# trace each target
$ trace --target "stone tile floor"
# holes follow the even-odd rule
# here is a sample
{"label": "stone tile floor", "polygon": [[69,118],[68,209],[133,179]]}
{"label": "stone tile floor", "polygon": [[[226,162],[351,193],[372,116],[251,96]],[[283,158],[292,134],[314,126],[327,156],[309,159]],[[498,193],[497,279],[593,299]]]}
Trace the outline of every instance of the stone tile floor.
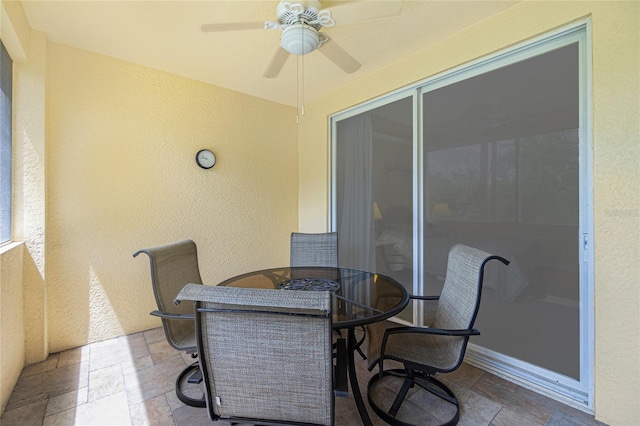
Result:
{"label": "stone tile floor", "polygon": [[[162,328],[158,328],[53,354],[45,361],[25,367],[0,419],[1,426],[60,425],[163,425],[193,426],[211,424],[227,426],[227,422],[210,422],[206,410],[183,405],[175,395],[175,379],[185,366],[193,362],[189,355],[175,351],[166,342]],[[464,363],[456,372],[438,377],[454,390],[462,403],[460,425],[603,425],[591,416],[511,383]],[[401,409],[399,417],[420,425],[438,424],[448,419],[446,408],[424,396],[424,392],[414,392]],[[360,420],[352,397],[342,398],[336,399],[336,425],[361,425]],[[366,362],[356,355],[359,383],[366,401],[366,385],[371,374],[366,369]],[[375,397],[390,401],[395,379],[389,378],[376,388]],[[376,426],[386,424],[369,409],[373,421]]]}

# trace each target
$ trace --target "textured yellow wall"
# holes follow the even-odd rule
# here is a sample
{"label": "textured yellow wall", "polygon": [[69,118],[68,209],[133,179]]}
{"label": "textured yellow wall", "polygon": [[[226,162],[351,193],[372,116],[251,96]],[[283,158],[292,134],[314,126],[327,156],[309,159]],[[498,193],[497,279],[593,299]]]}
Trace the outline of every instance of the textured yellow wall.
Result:
{"label": "textured yellow wall", "polygon": [[637,403],[637,391],[640,387],[640,254],[640,140],[639,136],[640,98],[640,51],[639,32],[640,2],[524,2],[453,36],[391,65],[307,106],[299,131],[299,225],[301,230],[325,229],[328,204],[328,116],[362,102],[565,25],[590,16],[592,20],[593,64],[593,174],[595,233],[595,412],[598,419],[611,424],[640,425],[640,409]]}
{"label": "textured yellow wall", "polygon": [[23,307],[22,270],[23,244],[12,244],[11,248],[3,247],[0,251],[0,413],[2,413],[21,372],[25,361],[24,322]]}
{"label": "textured yellow wall", "polygon": [[[148,259],[131,257],[135,250],[191,237],[198,245],[201,274],[205,283],[215,284],[226,278],[250,270],[288,264],[289,233],[297,228],[297,136],[295,109],[181,77],[50,42],[47,53],[47,157],[46,274],[50,348],[52,352],[161,325],[149,312],[155,308],[151,287]],[[211,148],[219,160],[212,170],[199,169],[193,159],[200,148]]]}
{"label": "textured yellow wall", "polygon": [[[33,168],[28,172],[22,167],[23,145],[33,134],[29,132],[35,128],[37,120],[24,128],[20,135],[16,134],[16,125],[25,117],[23,108],[28,104],[18,101],[24,93],[18,86],[24,86],[24,75],[19,70],[26,57],[31,42],[29,29],[19,3],[1,1],[0,6],[0,37],[14,61],[13,85],[14,89],[14,149],[13,156],[14,166],[13,177],[14,191],[13,196],[14,210],[13,233],[15,241],[25,240],[25,244],[14,243],[0,247],[0,413],[4,410],[16,382],[25,364],[31,360],[40,360],[46,357],[46,349],[41,338],[27,341],[27,336],[33,336],[32,330],[44,329],[43,293],[34,292],[34,281],[30,279],[27,264],[33,263],[26,247],[34,240],[27,243],[23,226],[25,215],[32,219],[39,215],[43,219],[44,198],[33,206],[36,213],[28,206],[24,206],[25,199],[21,189],[26,175],[33,176],[43,172],[44,157],[31,156],[32,160],[29,166]],[[26,107],[36,115],[44,109],[44,95],[38,98],[32,97],[30,102],[39,102],[42,107]],[[37,89],[27,84],[33,95]],[[38,81],[43,81],[44,73],[40,72]],[[35,220],[32,225],[44,222]],[[40,234],[40,242],[45,239]],[[44,117],[40,113],[41,123]],[[35,165],[40,161],[41,166]]]}
{"label": "textured yellow wall", "polygon": [[25,246],[24,259],[24,275],[23,290],[25,302],[25,360],[27,364],[43,360],[48,356],[46,292],[45,275],[45,219],[46,203],[45,170],[46,155],[45,144],[45,91],[46,69],[46,39],[43,33],[32,32],[27,47],[28,61],[14,61],[14,159],[14,233],[13,237],[15,241],[23,241]]}
{"label": "textured yellow wall", "polygon": [[640,424],[640,406],[637,401],[640,384],[640,115],[640,2],[620,2],[601,4],[602,13],[593,13],[593,123],[595,250],[595,331],[596,341],[595,362],[596,414],[605,422],[613,425]]}

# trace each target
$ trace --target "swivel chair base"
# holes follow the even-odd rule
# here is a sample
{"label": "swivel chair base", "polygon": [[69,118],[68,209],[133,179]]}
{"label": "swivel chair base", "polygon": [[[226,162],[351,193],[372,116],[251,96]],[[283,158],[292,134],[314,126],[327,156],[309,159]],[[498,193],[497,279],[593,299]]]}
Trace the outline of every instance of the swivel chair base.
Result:
{"label": "swivel chair base", "polygon": [[[390,369],[382,372],[382,378],[379,373],[372,376],[368,383],[367,391],[369,404],[376,414],[386,422],[395,426],[414,426],[413,424],[402,421],[396,418],[399,410],[407,395],[408,391],[416,385],[436,396],[450,403],[454,406],[456,411],[454,416],[441,426],[452,426],[457,424],[459,420],[460,410],[459,401],[453,392],[443,383],[431,376],[418,371],[399,369]],[[391,376],[404,378],[403,384],[390,408],[386,411],[379,406],[374,400],[372,396],[372,387],[385,376]]]}
{"label": "swivel chair base", "polygon": [[187,405],[199,408],[205,408],[206,405],[204,393],[201,398],[195,398],[185,395],[182,389],[182,386],[185,382],[185,378],[187,378],[185,383],[198,385],[202,380],[202,374],[199,367],[199,363],[195,362],[182,371],[176,380],[176,395],[181,402]]}

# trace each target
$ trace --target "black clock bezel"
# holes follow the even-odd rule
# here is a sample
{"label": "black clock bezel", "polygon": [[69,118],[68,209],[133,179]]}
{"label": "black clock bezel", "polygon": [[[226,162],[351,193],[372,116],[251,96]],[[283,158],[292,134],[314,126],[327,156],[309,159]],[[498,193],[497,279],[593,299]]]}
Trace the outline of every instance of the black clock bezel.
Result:
{"label": "black clock bezel", "polygon": [[[207,170],[213,168],[213,167],[216,163],[217,160],[215,155],[211,150],[207,149],[201,149],[196,153],[195,158],[197,165],[203,169]],[[204,152],[208,152],[212,154],[214,159],[214,163],[210,166],[206,166],[204,165],[200,162],[199,155]]]}

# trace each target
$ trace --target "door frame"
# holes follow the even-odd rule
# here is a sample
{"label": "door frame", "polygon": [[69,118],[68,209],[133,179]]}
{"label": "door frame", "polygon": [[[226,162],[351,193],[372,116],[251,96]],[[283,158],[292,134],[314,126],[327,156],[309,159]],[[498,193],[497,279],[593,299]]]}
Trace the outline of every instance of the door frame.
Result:
{"label": "door frame", "polygon": [[[414,96],[413,116],[414,130],[413,152],[414,254],[414,294],[421,294],[423,288],[422,259],[424,240],[422,224],[424,218],[423,197],[424,190],[422,182],[424,176],[421,101],[423,93],[437,89],[573,43],[578,43],[579,59],[579,223],[578,242],[581,255],[579,268],[580,300],[580,380],[576,380],[532,364],[497,353],[470,343],[465,358],[466,362],[583,411],[593,414],[594,400],[594,352],[595,348],[594,271],[593,171],[592,116],[592,69],[591,20],[587,18],[511,47],[446,71],[330,116],[328,125],[330,138],[329,150],[329,229],[336,230],[336,204],[335,200],[336,180],[336,122],[405,97]],[[414,309],[414,324],[421,324],[422,309]]]}

